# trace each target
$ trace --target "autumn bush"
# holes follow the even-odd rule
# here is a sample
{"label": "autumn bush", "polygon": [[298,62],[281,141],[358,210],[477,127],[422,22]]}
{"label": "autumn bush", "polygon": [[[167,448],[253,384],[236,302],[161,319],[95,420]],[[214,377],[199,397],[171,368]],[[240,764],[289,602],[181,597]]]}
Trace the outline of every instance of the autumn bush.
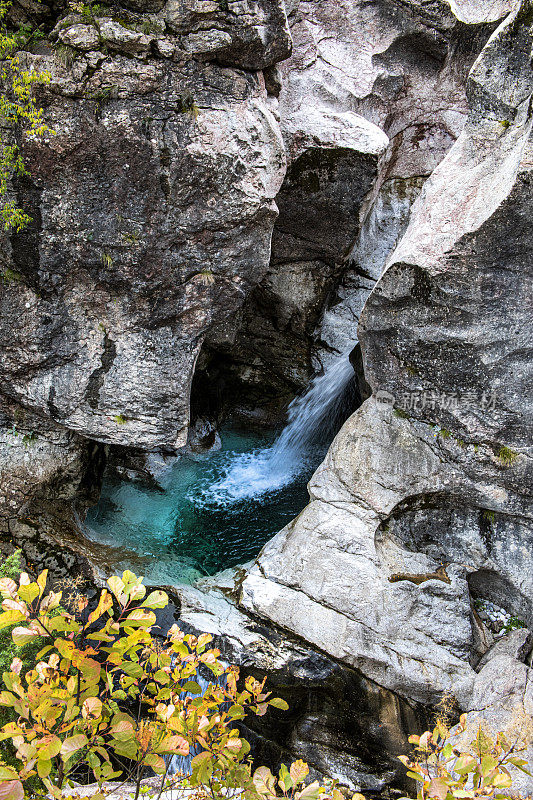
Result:
{"label": "autumn bush", "polygon": [[[24,645],[17,645],[13,642],[11,634],[11,626],[0,630],[0,675],[9,670],[14,658],[19,657],[22,663],[22,670],[24,674],[35,665],[37,654],[40,648],[39,641],[34,641]],[[18,580],[21,572],[21,551],[17,550],[0,563],[0,579],[7,578]],[[2,745],[2,759],[5,764],[17,768],[16,749],[9,740]],[[0,728],[10,721],[14,721],[16,717],[14,709],[0,706]],[[33,783],[29,781],[28,788]]]}
{"label": "autumn bush", "polygon": [[[321,785],[316,781],[306,785],[309,769],[302,760],[281,768],[277,777],[265,766],[253,771],[249,746],[236,725],[248,714],[264,715],[271,706],[286,710],[288,705],[265,690],[265,682],[248,677],[241,681],[237,667],[223,665],[208,633],[195,637],[174,625],[165,637],[157,636],[156,610],[166,607],[169,597],[162,591],[147,592],[142,580],[129,571],[109,579],[92,611],[86,598],[78,594],[65,600],[60,591],[48,591],[46,570],[33,582],[25,572],[18,576],[17,555],[0,567],[0,592],[3,598],[0,616],[0,646],[11,661],[3,674],[4,689],[0,693],[0,710],[4,715],[0,741],[12,747],[0,764],[0,800],[21,800],[25,796],[61,797],[75,781],[98,783],[95,800],[104,800],[106,782],[133,783],[137,799],[145,776],[160,775],[159,789],[151,792],[157,797],[170,786],[196,791],[215,800],[237,796],[250,800],[345,800],[334,781]],[[433,730],[412,738],[413,754],[399,758],[418,787],[418,800],[502,800],[510,795],[511,767],[527,772],[527,763],[519,754],[524,747],[524,737],[489,736],[481,727],[465,745],[459,734],[467,732],[466,717],[453,730],[441,714]],[[191,774],[169,776],[170,759],[176,755],[191,756]],[[203,692],[197,679],[199,674],[211,674],[212,680]],[[351,800],[365,800],[356,793]]]}
{"label": "autumn bush", "polygon": [[521,771],[529,776],[528,763],[521,755],[531,739],[531,721],[523,719],[514,724],[505,732],[501,731],[494,735],[481,722],[474,726],[470,725],[466,714],[461,715],[459,723],[451,727],[448,713],[439,713],[434,729],[421,734],[408,737],[414,748],[412,755],[399,757],[407,769],[407,775],[417,783],[417,800],[503,800],[518,796],[512,790],[513,778],[512,771]]}
{"label": "autumn bush", "polygon": [[[248,714],[263,715],[271,705],[286,710],[287,704],[264,690],[264,682],[247,676],[241,684],[237,667],[225,667],[219,660],[219,650],[207,647],[213,638],[207,634],[196,637],[173,626],[163,640],[155,636],[156,610],[166,607],[169,597],[159,589],[148,594],[142,580],[129,571],[109,579],[95,609],[89,612],[87,599],[78,595],[71,610],[61,608],[62,592],[46,591],[46,570],[33,582],[25,572],[17,580],[8,576],[0,578],[0,591],[3,597],[0,629],[10,629],[13,647],[39,646],[29,669],[17,654],[3,676],[4,689],[0,694],[0,705],[13,716],[0,730],[0,740],[13,743],[17,765],[5,763],[0,767],[0,795],[3,800],[18,800],[36,791],[58,798],[66,787],[88,769],[86,780],[102,785],[108,780],[134,781],[138,798],[143,778],[154,773],[161,776],[160,792],[177,781],[168,777],[171,756],[193,754],[191,775],[177,777],[189,788],[200,788],[216,799],[238,792],[249,798],[273,797],[277,789],[296,800],[316,800],[320,795],[343,800],[335,786],[303,785],[309,769],[301,760],[282,770],[277,780],[264,767],[252,773],[249,745],[234,725]],[[203,694],[195,677],[203,670],[214,678]],[[104,792],[99,790],[94,798],[102,800]]]}

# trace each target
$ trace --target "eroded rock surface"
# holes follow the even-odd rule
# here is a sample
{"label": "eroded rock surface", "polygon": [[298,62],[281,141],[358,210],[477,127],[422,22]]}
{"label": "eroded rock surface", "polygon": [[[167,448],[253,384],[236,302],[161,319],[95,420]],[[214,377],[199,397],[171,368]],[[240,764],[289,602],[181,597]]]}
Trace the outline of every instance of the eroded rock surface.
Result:
{"label": "eroded rock surface", "polygon": [[[1,253],[0,390],[6,399],[0,448],[7,486],[4,528],[38,568],[85,571],[90,578],[111,571],[115,553],[79,545],[84,477],[94,466],[94,440],[137,449],[120,463],[146,469],[144,450],[174,451],[186,443],[191,383],[196,369],[193,410],[208,438],[224,391],[271,420],[317,364],[356,342],[358,317],[364,376],[374,394],[345,425],[310,484],[311,502],[299,517],[269,543],[255,565],[226,582],[181,593],[181,616],[187,624],[227,636],[227,654],[295,693],[298,680],[308,684],[275,757],[304,754],[318,773],[340,773],[349,785],[380,789],[398,775],[391,755],[406,748],[402,717],[411,731],[418,723],[416,703],[432,704],[450,691],[473,716],[490,712],[494,721],[509,698],[530,715],[531,669],[508,652],[484,655],[493,642],[472,601],[487,598],[530,626],[533,622],[530,405],[531,307],[531,35],[530,18],[510,2],[392,0],[288,3],[295,55],[277,71],[275,64],[290,53],[286,14],[279,0],[232,2],[129,0],[127,16],[102,13],[96,21],[71,12],[55,21],[54,52],[45,44],[27,61],[52,75],[41,101],[57,134],[24,150],[32,177],[13,188],[33,216],[33,226],[6,241]],[[348,725],[357,696],[358,728]],[[334,707],[345,688],[340,725]],[[270,249],[277,201],[281,212]]]}
{"label": "eroded rock surface", "polygon": [[52,495],[59,501],[70,501],[79,500],[97,482],[88,480],[88,475],[98,473],[98,464],[101,459],[98,444],[83,439],[48,420],[26,411],[15,404],[5,402],[0,409],[0,481],[2,489],[0,495],[0,536],[13,536],[12,524],[28,502],[38,494],[42,499]]}
{"label": "eroded rock surface", "polygon": [[[260,74],[200,61],[180,49],[183,41],[173,31],[187,29],[187,19],[175,20],[168,7],[156,20],[130,19],[128,23],[103,15],[90,24],[80,15],[68,15],[57,24],[55,34],[61,43],[55,54],[27,56],[33,68],[50,71],[51,80],[42,95],[46,118],[56,132],[43,143],[27,143],[24,154],[32,177],[16,186],[17,196],[33,216],[32,226],[4,241],[0,267],[7,278],[2,284],[0,390],[24,406],[92,439],[150,449],[185,445],[189,415],[189,392],[197,356],[206,333],[238,307],[266,273],[276,209],[274,201],[285,172],[285,157],[278,124],[268,105]],[[249,62],[237,31],[234,44],[251,70],[255,56],[262,66],[290,52],[283,6],[265,0],[259,28],[242,13],[236,18],[243,31],[256,32]],[[209,12],[204,22],[209,28],[218,3],[204,3],[192,14],[198,27],[197,13]],[[268,36],[260,47],[259,29]],[[231,28],[232,14],[222,14]]]}
{"label": "eroded rock surface", "polygon": [[311,503],[299,517],[268,544],[242,584],[242,605],[302,637],[404,696],[433,702],[445,691],[453,692],[464,709],[473,708],[474,666],[483,649],[471,597],[488,597],[532,625],[531,453],[529,387],[531,352],[531,233],[527,222],[531,214],[530,98],[533,87],[530,60],[532,37],[528,16],[517,12],[499,26],[471,70],[468,86],[471,114],[462,135],[426,183],[412,211],[409,227],[364,308],[359,329],[366,377],[375,394],[343,427],[310,484]]}
{"label": "eroded rock surface", "polygon": [[[399,3],[389,0],[371,4],[350,0],[335,4],[311,1],[290,3],[287,9],[294,45],[292,57],[279,65],[277,74],[266,73],[267,89],[279,97],[280,122],[290,166],[278,199],[281,214],[275,226],[270,270],[243,309],[243,317],[229,339],[213,343],[223,374],[229,370],[240,387],[235,405],[245,406],[255,419],[275,417],[275,396],[285,401],[307,384],[311,370],[324,369],[340,352],[350,351],[356,344],[355,332],[362,307],[407,224],[410,208],[424,181],[458,137],[467,115],[465,84],[469,69],[489,35],[491,27],[461,25],[446,4]],[[217,358],[209,352],[211,377],[216,380]],[[369,156],[374,152],[382,153],[377,169]]]}

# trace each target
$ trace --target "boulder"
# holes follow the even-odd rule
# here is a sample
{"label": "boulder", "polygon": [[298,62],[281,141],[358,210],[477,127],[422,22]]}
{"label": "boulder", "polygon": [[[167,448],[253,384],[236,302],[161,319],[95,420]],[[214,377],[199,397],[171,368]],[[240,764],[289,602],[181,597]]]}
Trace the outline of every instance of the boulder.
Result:
{"label": "boulder", "polygon": [[366,401],[338,434],[326,458],[309,485],[311,502],[298,518],[269,542],[242,584],[241,604],[250,612],[257,613],[357,669],[383,687],[419,702],[436,702],[443,692],[452,690],[467,698],[474,676],[468,657],[471,644],[470,606],[466,569],[459,566],[447,567],[448,582],[436,576],[439,562],[429,556],[412,550],[390,536],[385,521],[404,495],[404,476],[416,473],[419,492],[443,489],[452,478],[452,470],[444,470],[430,443],[422,441],[394,414],[384,423],[379,405],[373,399]]}
{"label": "boulder", "polygon": [[100,43],[100,38],[96,29],[94,26],[86,22],[73,21],[73,23],[62,27],[58,32],[58,39],[63,44],[82,51],[97,50]]}
{"label": "boulder", "polygon": [[218,63],[250,70],[261,70],[269,67],[289,56],[291,51],[291,40],[283,0],[260,0],[256,3],[249,0],[228,0],[224,2],[217,0],[168,0],[162,12],[165,20],[172,31],[185,36],[184,48],[190,52],[202,55],[214,55]]}

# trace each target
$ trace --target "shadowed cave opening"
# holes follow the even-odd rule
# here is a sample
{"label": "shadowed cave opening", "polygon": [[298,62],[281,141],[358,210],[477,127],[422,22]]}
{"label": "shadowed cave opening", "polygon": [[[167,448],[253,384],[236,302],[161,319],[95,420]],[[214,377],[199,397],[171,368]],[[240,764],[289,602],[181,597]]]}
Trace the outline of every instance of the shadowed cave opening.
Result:
{"label": "shadowed cave opening", "polygon": [[[253,427],[231,419],[231,406],[226,405],[227,385],[204,394],[204,375],[194,380],[190,409],[197,424],[192,429],[204,432],[175,456],[144,455],[144,470],[130,471],[115,457],[106,471],[98,504],[90,509],[85,521],[85,534],[89,539],[112,548],[117,555],[114,569],[132,569],[154,584],[186,584],[254,559],[268,540],[296,516],[308,502],[307,482],[325,454],[334,436],[347,418],[360,404],[356,374],[348,352],[336,358],[324,372],[314,377],[306,391],[291,402],[283,429]],[[199,398],[198,392],[210,400],[207,404]]]}

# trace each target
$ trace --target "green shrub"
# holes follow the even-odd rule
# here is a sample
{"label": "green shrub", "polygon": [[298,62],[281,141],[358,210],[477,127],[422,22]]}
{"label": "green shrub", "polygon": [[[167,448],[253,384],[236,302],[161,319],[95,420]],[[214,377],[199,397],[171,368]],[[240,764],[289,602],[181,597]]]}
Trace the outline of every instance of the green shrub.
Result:
{"label": "green shrub", "polygon": [[[34,85],[48,83],[51,75],[22,69],[17,51],[21,45],[21,31],[9,32],[6,25],[7,16],[11,3],[0,0],[0,81],[8,89],[0,94],[0,122],[3,129],[26,137],[37,138],[53,132],[44,121],[42,109],[38,108],[32,93]],[[0,144],[0,216],[3,220],[5,228],[20,231],[30,222],[30,217],[11,200],[7,199],[10,181],[15,177],[21,177],[28,174],[16,136],[12,136],[9,144],[3,137]]]}
{"label": "green shrub", "polygon": [[514,464],[518,457],[518,453],[510,448],[503,446],[498,450],[498,457],[501,462],[506,466],[510,466]]}

